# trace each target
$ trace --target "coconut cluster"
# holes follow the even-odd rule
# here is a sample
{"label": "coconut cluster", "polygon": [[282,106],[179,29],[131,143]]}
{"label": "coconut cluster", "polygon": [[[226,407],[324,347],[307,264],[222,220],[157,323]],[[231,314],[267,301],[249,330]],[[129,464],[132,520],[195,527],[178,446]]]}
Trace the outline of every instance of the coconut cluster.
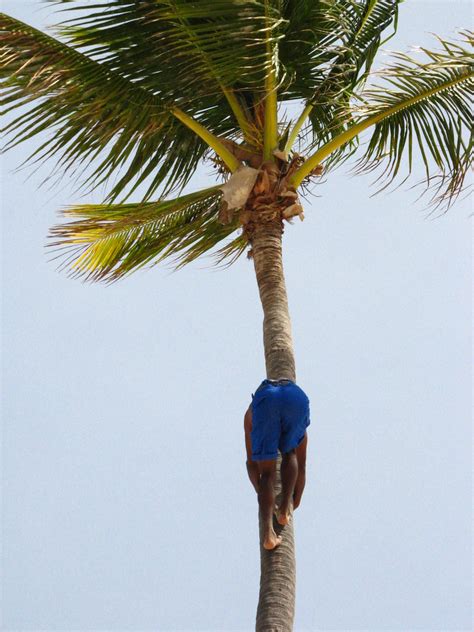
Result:
{"label": "coconut cluster", "polygon": [[256,225],[272,222],[280,221],[283,229],[283,221],[291,222],[292,218],[297,217],[304,219],[303,208],[295,188],[289,183],[292,175],[305,159],[295,154],[289,162],[284,153],[278,150],[274,152],[275,160],[263,162],[258,168],[243,166],[237,170],[221,188],[223,193],[219,215],[219,221],[223,224],[228,224],[234,221],[237,214],[244,233],[250,241]]}
{"label": "coconut cluster", "polygon": [[290,221],[294,217],[298,216],[300,220],[304,219],[303,209],[295,188],[287,183],[292,171],[291,167],[294,162],[289,164],[282,160],[276,162],[269,161],[262,164],[254,185],[243,208],[239,213],[239,220],[247,237],[251,238],[255,225],[280,220],[283,226],[283,220]]}

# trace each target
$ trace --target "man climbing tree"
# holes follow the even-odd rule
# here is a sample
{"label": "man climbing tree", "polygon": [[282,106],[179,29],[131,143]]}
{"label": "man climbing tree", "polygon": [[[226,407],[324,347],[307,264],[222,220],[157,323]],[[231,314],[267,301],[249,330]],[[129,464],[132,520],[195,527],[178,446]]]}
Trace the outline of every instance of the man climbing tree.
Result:
{"label": "man climbing tree", "polygon": [[[289,524],[291,509],[299,506],[305,483],[305,471],[307,438],[306,429],[310,423],[308,397],[293,381],[285,379],[277,380],[266,379],[259,386],[244,417],[245,440],[247,455],[247,466],[249,477],[257,493],[262,517],[264,536],[263,548],[270,550],[281,544],[281,537],[275,533],[273,525],[273,514],[275,509],[277,523],[282,526]],[[281,453],[281,484],[282,488],[279,506],[275,507],[275,482],[277,470],[278,453]]]}

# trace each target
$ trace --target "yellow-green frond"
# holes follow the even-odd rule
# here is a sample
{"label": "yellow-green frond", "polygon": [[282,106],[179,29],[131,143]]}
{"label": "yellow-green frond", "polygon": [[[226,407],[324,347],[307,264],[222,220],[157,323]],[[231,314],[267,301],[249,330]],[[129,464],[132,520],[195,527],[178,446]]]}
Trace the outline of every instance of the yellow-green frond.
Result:
{"label": "yellow-green frond", "polygon": [[[238,224],[222,225],[218,220],[221,192],[217,186],[171,200],[137,204],[81,205],[64,209],[64,215],[74,220],[53,227],[50,232],[50,245],[61,260],[60,269],[67,269],[70,275],[90,281],[100,281],[113,282],[146,265],[153,265],[168,258],[177,268],[190,262],[210,250],[239,228]],[[234,254],[230,248],[229,255]]]}

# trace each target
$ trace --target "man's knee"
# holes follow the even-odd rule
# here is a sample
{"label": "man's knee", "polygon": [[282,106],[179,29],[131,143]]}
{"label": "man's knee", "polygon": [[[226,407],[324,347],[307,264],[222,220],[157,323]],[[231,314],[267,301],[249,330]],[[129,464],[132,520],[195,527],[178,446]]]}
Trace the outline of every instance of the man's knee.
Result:
{"label": "man's knee", "polygon": [[296,459],[296,449],[293,449],[287,452],[282,455],[282,461],[291,461]]}
{"label": "man's knee", "polygon": [[257,461],[260,475],[263,478],[270,478],[275,475],[276,471],[276,460],[267,460],[263,461]]}

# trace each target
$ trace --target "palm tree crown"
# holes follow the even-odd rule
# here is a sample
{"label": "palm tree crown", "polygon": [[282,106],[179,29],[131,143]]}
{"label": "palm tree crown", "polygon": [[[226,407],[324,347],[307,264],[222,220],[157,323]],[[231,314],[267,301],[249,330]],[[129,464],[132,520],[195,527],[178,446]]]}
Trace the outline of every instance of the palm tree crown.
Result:
{"label": "palm tree crown", "polygon": [[[6,126],[9,148],[43,132],[42,141],[30,159],[37,162],[55,156],[57,170],[78,172],[87,191],[114,179],[104,204],[73,206],[63,212],[74,221],[52,228],[52,245],[65,249],[71,273],[93,280],[116,280],[144,265],[171,257],[181,266],[217,246],[217,260],[232,262],[245,250],[247,239],[239,230],[243,216],[231,212],[224,223],[219,215],[222,192],[218,186],[184,196],[179,194],[205,156],[213,160],[224,179],[245,167],[258,169],[264,162],[274,162],[285,176],[288,194],[355,154],[358,171],[370,171],[382,165],[381,176],[390,181],[399,174],[404,156],[409,173],[415,160],[423,161],[426,171],[426,186],[434,189],[432,202],[449,205],[462,189],[471,158],[470,107],[473,85],[472,34],[463,31],[454,43],[439,39],[436,51],[422,49],[419,55],[394,54],[390,63],[372,76],[371,68],[379,46],[394,34],[398,20],[399,0],[99,0],[92,4],[78,0],[49,0],[62,6],[64,18],[52,37],[6,15],[0,16],[2,100],[7,112],[21,108]],[[285,103],[296,100],[303,104],[297,120],[278,119]],[[125,202],[141,184],[146,190],[138,203]],[[360,145],[360,136],[367,129],[366,144]]]}

